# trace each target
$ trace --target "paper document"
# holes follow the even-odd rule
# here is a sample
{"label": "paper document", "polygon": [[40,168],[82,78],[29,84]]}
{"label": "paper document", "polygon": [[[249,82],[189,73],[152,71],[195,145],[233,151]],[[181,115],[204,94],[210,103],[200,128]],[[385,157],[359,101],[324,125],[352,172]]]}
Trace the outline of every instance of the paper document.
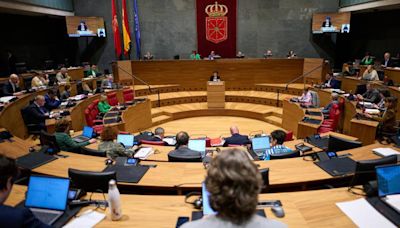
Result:
{"label": "paper document", "polygon": [[380,114],[380,110],[378,109],[365,109],[365,112],[369,114]]}
{"label": "paper document", "polygon": [[163,138],[163,141],[169,144],[170,145],[175,145],[176,144],[176,140],[173,138]]}
{"label": "paper document", "polygon": [[391,148],[376,148],[372,150],[374,153],[380,156],[386,157],[387,156],[396,155],[400,155],[400,152],[397,151]]}
{"label": "paper document", "polygon": [[73,220],[69,223],[66,225],[62,227],[66,228],[72,228],[93,227],[105,218],[106,216],[105,214],[97,212],[98,211],[89,210],[87,211],[86,211],[81,215]]}
{"label": "paper document", "polygon": [[368,203],[364,198],[362,198],[352,201],[337,203],[336,204],[358,227],[365,228],[375,228],[377,227],[382,228],[386,228],[397,227],[387,219]]}
{"label": "paper document", "polygon": [[3,96],[5,97],[1,97],[0,100],[1,103],[6,103],[11,102],[9,101],[13,99],[17,97],[15,96]]}
{"label": "paper document", "polygon": [[393,208],[399,212],[400,212],[400,194],[395,194],[397,195],[390,195],[386,196],[386,203],[387,203],[393,207]]}
{"label": "paper document", "polygon": [[144,160],[142,159],[147,159],[150,155],[154,153],[154,151],[152,147],[148,147],[144,148],[141,148],[134,156],[134,158],[138,158]]}

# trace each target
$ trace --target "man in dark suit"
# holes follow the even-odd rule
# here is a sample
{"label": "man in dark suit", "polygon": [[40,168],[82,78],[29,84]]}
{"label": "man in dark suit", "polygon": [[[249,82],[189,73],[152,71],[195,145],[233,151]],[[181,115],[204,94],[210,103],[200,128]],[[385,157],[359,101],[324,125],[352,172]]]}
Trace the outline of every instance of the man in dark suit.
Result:
{"label": "man in dark suit", "polygon": [[198,158],[198,159],[200,162],[202,157],[200,152],[196,151],[194,151],[188,148],[189,137],[188,133],[182,131],[177,134],[176,137],[177,144],[176,145],[176,149],[170,152],[169,152],[168,156],[171,157],[181,159],[186,159],[184,158],[190,159],[194,159]]}
{"label": "man in dark suit", "polygon": [[322,24],[322,27],[332,27],[331,19],[330,16],[327,16],[325,20]]}
{"label": "man in dark suit", "polygon": [[225,138],[225,141],[223,146],[234,145],[243,145],[250,144],[250,140],[249,140],[248,136],[239,134],[239,130],[237,126],[233,126],[230,128],[231,136],[232,137]]}
{"label": "man in dark suit", "polygon": [[87,31],[88,29],[87,25],[86,25],[85,21],[81,21],[79,25],[78,26],[77,30],[80,31]]}
{"label": "man in dark suit", "polygon": [[45,123],[46,119],[50,118],[50,115],[47,109],[44,107],[45,103],[45,97],[41,95],[38,95],[35,99],[35,101],[27,107],[25,112],[24,114],[25,116],[24,121],[25,119],[27,125],[36,125],[35,128],[36,129],[42,130],[46,130],[46,126]]}
{"label": "man in dark suit", "polygon": [[[161,142],[163,141],[165,132],[163,128],[159,127],[157,127],[154,132],[154,135],[149,138],[149,141]],[[169,144],[165,142],[164,141],[164,145],[168,146]]]}
{"label": "man in dark suit", "polygon": [[366,86],[367,90],[363,95],[357,94],[358,99],[362,101],[374,103],[376,104],[379,103],[380,99],[380,95],[378,90],[372,87],[370,83],[369,82]]}
{"label": "man in dark suit", "polygon": [[338,80],[336,80],[332,73],[328,73],[327,75],[326,73],[326,79],[324,83],[324,87],[328,88],[337,89],[341,89],[339,88],[340,86]]}
{"label": "man in dark suit", "polygon": [[393,61],[391,60],[391,56],[389,52],[386,52],[384,55],[384,60],[383,58],[381,65],[382,63],[382,67],[393,67],[394,65]]}
{"label": "man in dark suit", "polygon": [[220,81],[220,77],[218,71],[214,71],[212,77],[211,75],[209,81]]}
{"label": "man in dark suit", "polygon": [[8,197],[12,189],[13,184],[18,175],[18,169],[14,160],[10,158],[0,155],[0,227],[33,227],[37,228],[40,227],[50,227],[39,220],[35,217],[29,209],[25,208],[16,208],[5,205],[4,204]]}
{"label": "man in dark suit", "polygon": [[3,85],[2,92],[2,96],[15,96],[22,95],[21,89],[19,86],[19,77],[15,74],[11,74],[8,81]]}

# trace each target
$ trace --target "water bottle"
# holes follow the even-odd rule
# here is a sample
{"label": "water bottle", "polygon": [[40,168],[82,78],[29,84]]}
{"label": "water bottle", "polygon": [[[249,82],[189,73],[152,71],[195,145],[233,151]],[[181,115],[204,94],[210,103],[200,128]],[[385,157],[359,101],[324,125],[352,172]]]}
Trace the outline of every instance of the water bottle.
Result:
{"label": "water bottle", "polygon": [[116,181],[115,180],[111,180],[109,181],[108,200],[111,218],[111,220],[116,221],[120,219],[121,219],[122,215],[121,204],[120,198],[120,194],[118,189],[116,185]]}

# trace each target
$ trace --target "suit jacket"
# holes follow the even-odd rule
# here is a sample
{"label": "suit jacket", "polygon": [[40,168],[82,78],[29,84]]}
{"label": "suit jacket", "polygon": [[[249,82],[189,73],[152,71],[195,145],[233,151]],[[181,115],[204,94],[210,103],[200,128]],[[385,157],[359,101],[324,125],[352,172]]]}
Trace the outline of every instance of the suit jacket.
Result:
{"label": "suit jacket", "polygon": [[[159,142],[163,141],[161,138],[154,136],[151,137],[147,140],[150,141]],[[170,145],[168,143],[164,142],[164,145],[166,146]]]}
{"label": "suit jacket", "polygon": [[16,208],[4,205],[0,205],[0,227],[8,227],[21,228],[25,227],[34,228],[48,228],[51,227],[43,223],[35,217],[29,209],[25,208]]}
{"label": "suit jacket", "polygon": [[47,95],[45,97],[45,105],[46,109],[50,111],[54,109],[56,109],[60,106],[61,102],[60,100],[52,99]]}
{"label": "suit jacket", "polygon": [[113,83],[108,80],[109,79],[104,79],[101,84],[101,86],[104,90],[105,88],[112,89],[113,87]]}
{"label": "suit jacket", "polygon": [[[340,89],[339,86],[340,86],[338,80],[334,79],[331,79],[330,84],[329,82],[330,88],[336,89]],[[328,83],[328,80],[326,80],[324,84]]]}
{"label": "suit jacket", "polygon": [[80,31],[87,31],[88,28],[87,25],[83,25],[83,26],[80,24],[79,23],[77,30]]}
{"label": "suit jacket", "polygon": [[327,23],[326,22],[325,20],[322,24],[322,27],[332,27],[332,23],[331,22]]}
{"label": "suit jacket", "polygon": [[194,151],[190,149],[186,146],[180,146],[179,148],[172,151],[167,154],[171,157],[180,158],[182,159],[187,158],[198,158],[200,161],[201,159],[201,153],[197,151]]}
{"label": "suit jacket", "polygon": [[[214,77],[213,75],[211,76],[210,77],[209,81],[213,81]],[[220,76],[217,76],[217,79],[220,80]]]}
{"label": "suit jacket", "polygon": [[379,92],[377,89],[373,89],[369,91],[367,91],[362,95],[364,99],[364,101],[374,103],[378,103],[380,101],[380,97]]}
{"label": "suit jacket", "polygon": [[13,96],[13,93],[20,92],[21,90],[21,88],[17,85],[16,84],[14,90],[13,87],[10,81],[6,81],[8,82],[4,84],[2,90],[3,88],[2,93],[3,93],[2,96]]}
{"label": "suit jacket", "polygon": [[[389,59],[387,63],[386,67],[394,67],[394,61],[393,63],[392,59]],[[384,58],[381,62],[382,65],[385,65],[385,60]]]}
{"label": "suit jacket", "polygon": [[44,113],[48,112],[46,108],[45,107],[39,108],[34,102],[28,106],[26,110],[26,118],[27,124],[40,124],[44,125],[45,124],[45,120],[49,117]]}
{"label": "suit jacket", "polygon": [[226,138],[223,146],[234,145],[241,145],[250,144],[250,140],[249,140],[248,136],[238,134],[234,134],[230,137]]}

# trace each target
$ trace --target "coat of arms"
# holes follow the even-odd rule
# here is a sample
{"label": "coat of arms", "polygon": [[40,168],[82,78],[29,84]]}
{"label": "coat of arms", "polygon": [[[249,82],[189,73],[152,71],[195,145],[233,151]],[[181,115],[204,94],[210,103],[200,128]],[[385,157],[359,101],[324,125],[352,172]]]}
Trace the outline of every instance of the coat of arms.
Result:
{"label": "coat of arms", "polygon": [[225,15],[229,12],[227,6],[218,4],[218,2],[214,2],[216,3],[212,5],[208,5],[205,9],[205,11],[209,16],[210,17],[206,17],[206,39],[216,44],[226,40],[228,35],[228,19]]}

